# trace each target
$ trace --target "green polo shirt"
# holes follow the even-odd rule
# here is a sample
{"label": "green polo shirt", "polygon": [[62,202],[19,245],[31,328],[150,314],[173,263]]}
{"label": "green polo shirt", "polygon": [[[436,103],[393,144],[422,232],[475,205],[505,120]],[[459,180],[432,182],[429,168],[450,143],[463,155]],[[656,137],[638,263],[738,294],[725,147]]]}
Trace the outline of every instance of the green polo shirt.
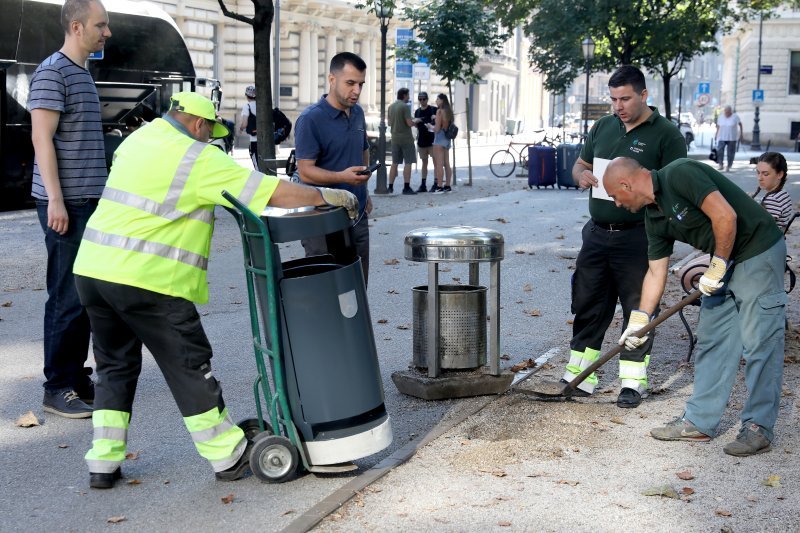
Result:
{"label": "green polo shirt", "polygon": [[684,158],[674,161],[660,170],[651,171],[656,202],[644,208],[648,245],[648,256],[652,261],[672,255],[674,240],[685,242],[705,252],[712,253],[716,250],[711,221],[699,208],[706,197],[714,191],[719,191],[737,214],[736,235],[731,258],[737,263],[758,255],[773,246],[782,235],[770,214],[739,187],[723,175],[704,163]]}
{"label": "green polo shirt", "polygon": [[[626,132],[625,125],[616,115],[610,115],[602,118],[594,124],[582,149],[580,158],[591,165],[595,157],[610,159],[623,156],[635,159],[644,167],[651,170],[662,168],[675,159],[687,157],[685,139],[674,124],[660,115],[655,107],[649,107],[653,112],[648,119],[634,128],[630,132]],[[597,222],[612,224],[635,222],[643,220],[643,213],[632,213],[623,208],[618,208],[610,201],[591,197],[589,203],[590,216]]]}
{"label": "green polo shirt", "polygon": [[391,129],[391,142],[398,145],[409,144],[413,144],[414,140],[411,128],[407,123],[405,119],[411,119],[411,109],[403,100],[397,100],[390,105],[387,111],[388,122]]}

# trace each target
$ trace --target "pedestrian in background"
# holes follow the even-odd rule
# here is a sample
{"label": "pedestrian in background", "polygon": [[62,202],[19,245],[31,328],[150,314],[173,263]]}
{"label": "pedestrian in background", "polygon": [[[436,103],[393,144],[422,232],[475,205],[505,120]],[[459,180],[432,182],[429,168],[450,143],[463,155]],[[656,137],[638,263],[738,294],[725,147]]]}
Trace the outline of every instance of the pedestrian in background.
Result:
{"label": "pedestrian in background", "polygon": [[[367,65],[358,55],[348,52],[341,52],[331,59],[328,77],[329,92],[321,97],[319,101],[305,109],[298,118],[295,125],[295,151],[299,180],[308,184],[346,190],[355,194],[359,201],[360,211],[356,222],[351,229],[352,239],[361,262],[365,285],[368,281],[369,261],[369,239],[368,216],[372,208],[367,188],[370,173],[365,172],[369,163],[369,150],[364,113],[358,102],[365,81]],[[338,252],[329,249],[324,237],[301,240],[307,257]]]}
{"label": "pedestrian in background", "polygon": [[86,366],[90,334],[89,320],[76,291],[72,268],[87,221],[95,209],[107,179],[107,172],[100,104],[94,80],[84,66],[90,54],[102,50],[110,35],[108,14],[100,0],[66,0],[61,11],[61,24],[65,37],[62,48],[44,60],[36,69],[31,79],[29,100],[35,156],[32,190],[40,223],[44,231],[47,254],[47,299],[44,316],[44,411],[70,418],[89,418],[92,412],[91,404],[94,398],[94,385],[90,377],[92,370]]}
{"label": "pedestrian in background", "polygon": [[417,141],[418,153],[421,163],[420,169],[421,175],[421,183],[416,192],[427,192],[428,159],[433,159],[433,149],[434,133],[428,130],[428,124],[433,125],[437,108],[428,104],[428,93],[423,91],[418,94],[419,107],[414,111],[414,122],[417,128]]}
{"label": "pedestrian in background", "polygon": [[[617,302],[621,304],[624,322],[628,322],[631,312],[637,308],[643,279],[647,270],[647,239],[643,213],[631,213],[594,192],[603,176],[593,174],[596,158],[607,160],[620,156],[632,157],[647,169],[659,169],[670,162],[687,155],[685,139],[677,127],[647,104],[648,94],[643,73],[635,66],[622,66],[613,73],[608,82],[613,114],[598,120],[591,129],[572,171],[573,179],[580,189],[590,189],[589,212],[591,217],[582,230],[582,246],[578,256],[572,282],[573,337],[570,343],[570,358],[562,378],[565,383],[572,380],[599,357],[605,333],[615,315]],[[619,370],[621,389],[617,399],[617,407],[634,408],[641,404],[642,393],[648,389],[647,370],[652,339],[635,350],[623,352],[620,357]],[[587,396],[593,393],[599,379],[593,372],[575,391],[576,395]]]}
{"label": "pedestrian in background", "polygon": [[412,170],[412,165],[416,163],[416,153],[414,145],[414,140],[411,127],[415,125],[408,103],[410,99],[409,89],[402,88],[397,91],[397,100],[390,105],[387,112],[388,122],[391,132],[392,163],[389,175],[389,193],[393,193],[393,184],[398,172],[399,164],[403,163],[403,174],[404,186],[401,194],[408,195],[417,194],[410,186]]}
{"label": "pedestrian in background", "polygon": [[605,180],[607,191],[617,204],[634,212],[643,210],[646,218],[649,264],[637,308],[632,314],[618,343],[635,349],[647,340],[633,335],[653,318],[666,285],[669,263],[675,241],[685,242],[713,256],[707,269],[699,281],[699,290],[703,293],[698,327],[693,391],[683,414],[664,426],[652,429],[650,435],[659,440],[705,442],[714,436],[728,403],[740,364],[744,358],[744,378],[749,394],[740,413],[741,427],[735,440],[722,448],[726,454],[743,457],[770,451],[781,399],[784,358],[784,338],[786,294],[784,290],[785,242],[769,214],[758,206],[738,186],[704,163],[680,158],[659,170],[649,171],[630,158],[618,158],[609,165]]}
{"label": "pedestrian in background", "polygon": [[756,169],[758,188],[753,196],[755,200],[760,191],[764,191],[764,195],[760,201],[760,205],[774,218],[780,230],[784,231],[793,213],[792,200],[788,192],[783,189],[787,179],[788,165],[783,155],[777,152],[765,152],[759,156]]}
{"label": "pedestrian in background", "polygon": [[350,192],[301,186],[244,168],[207,141],[228,136],[229,130],[217,120],[212,100],[193,92],[174,93],[168,113],[131,135],[119,148],[105,192],[84,233],[74,268],[78,292],[91,320],[98,376],[93,425],[93,446],[86,455],[91,488],[110,489],[122,475],[120,465],[125,459],[133,402],[142,363],[142,345],[147,347],[161,370],[199,454],[209,461],[219,481],[232,481],[245,475],[249,465],[249,444],[242,429],[234,424],[211,366],[212,351],[195,305],[208,302],[207,266],[216,205],[229,205],[220,192],[226,189],[252,210],[260,213],[266,205],[288,208],[310,205],[344,205],[356,217],[357,202]]}
{"label": "pedestrian in background", "polygon": [[438,94],[436,102],[437,111],[436,112],[433,126],[427,128],[434,134],[433,149],[433,157],[435,182],[430,192],[438,192],[440,193],[451,192],[451,186],[452,172],[449,159],[449,150],[451,146],[451,140],[447,138],[446,131],[455,118],[448,97],[444,94]]}
{"label": "pedestrian in background", "polygon": [[241,122],[239,128],[240,132],[245,132],[249,137],[249,153],[254,167],[257,171],[259,169],[258,160],[257,139],[256,118],[257,114],[256,103],[256,87],[252,85],[245,88],[246,103],[243,106],[241,112]]}
{"label": "pedestrian in background", "polygon": [[718,162],[718,170],[724,170],[724,157],[727,152],[727,171],[731,170],[738,142],[743,141],[743,127],[739,116],[733,112],[731,106],[727,104],[724,108],[723,112],[717,119],[716,127],[717,151],[719,159]]}

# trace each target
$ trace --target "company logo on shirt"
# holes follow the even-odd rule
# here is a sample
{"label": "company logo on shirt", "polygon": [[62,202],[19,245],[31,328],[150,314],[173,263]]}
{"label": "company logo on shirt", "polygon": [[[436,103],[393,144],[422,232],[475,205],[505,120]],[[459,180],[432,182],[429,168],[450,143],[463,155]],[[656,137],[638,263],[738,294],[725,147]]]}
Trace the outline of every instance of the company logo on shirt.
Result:
{"label": "company logo on shirt", "polygon": [[639,154],[643,152],[646,145],[645,143],[637,139],[634,139],[630,148],[631,152]]}
{"label": "company logo on shirt", "polygon": [[683,209],[681,209],[680,203],[676,203],[672,208],[674,215],[675,213],[675,218],[680,221],[684,220],[683,219],[686,215],[688,211],[688,207],[683,207]]}

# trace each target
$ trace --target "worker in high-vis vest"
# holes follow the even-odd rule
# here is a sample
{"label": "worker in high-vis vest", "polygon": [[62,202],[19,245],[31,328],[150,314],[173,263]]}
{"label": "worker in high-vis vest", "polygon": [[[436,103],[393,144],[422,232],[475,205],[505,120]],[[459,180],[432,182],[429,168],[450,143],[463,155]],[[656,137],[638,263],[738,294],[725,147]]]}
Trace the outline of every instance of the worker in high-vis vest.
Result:
{"label": "worker in high-vis vest", "polygon": [[77,289],[91,321],[97,377],[93,416],[93,446],[86,455],[92,488],[111,488],[122,475],[120,466],[125,458],[132,404],[142,364],[142,344],[152,353],[176,401],[199,454],[210,462],[218,480],[231,481],[248,474],[250,442],[232,419],[223,400],[220,386],[211,369],[212,350],[194,305],[208,302],[207,267],[216,205],[229,205],[220,193],[225,189],[257,213],[267,205],[288,208],[311,205],[343,206],[353,219],[359,211],[356,197],[347,191],[312,187],[291,183],[238,165],[232,158],[207,142],[228,135],[228,130],[217,121],[212,101],[196,93],[184,92],[173,95],[169,112],[133,133],[116,150],[110,176],[95,213],[89,219],[74,266]]}

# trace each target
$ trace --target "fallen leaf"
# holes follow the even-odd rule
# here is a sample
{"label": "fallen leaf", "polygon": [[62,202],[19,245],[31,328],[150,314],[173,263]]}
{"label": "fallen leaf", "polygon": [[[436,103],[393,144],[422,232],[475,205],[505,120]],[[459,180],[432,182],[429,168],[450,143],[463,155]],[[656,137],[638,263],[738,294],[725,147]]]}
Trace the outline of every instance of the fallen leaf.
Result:
{"label": "fallen leaf", "polygon": [[108,518],[107,522],[110,523],[118,523],[126,520],[125,516],[114,516],[109,518]]}
{"label": "fallen leaf", "polygon": [[63,449],[69,448],[69,445],[65,444],[60,444],[59,443],[58,448]]}
{"label": "fallen leaf", "polygon": [[573,325],[574,321],[573,319],[568,319],[566,322],[566,323],[571,325],[572,323]]}
{"label": "fallen leaf", "polygon": [[134,452],[131,452],[126,454],[125,458],[128,460],[137,460],[141,451],[136,450],[138,451]]}
{"label": "fallen leaf", "polygon": [[714,511],[717,516],[728,517],[732,516],[731,512],[725,509],[723,509],[719,508]]}
{"label": "fallen leaf", "polygon": [[566,237],[562,234],[561,234],[557,236],[556,235],[555,239],[562,240],[566,239],[564,238]]}
{"label": "fallen leaf", "polygon": [[295,510],[291,509],[282,513],[283,517],[284,516],[295,513]]}
{"label": "fallen leaf", "polygon": [[573,487],[578,485],[580,483],[577,481],[567,480],[563,480],[563,479],[556,482],[559,484],[565,484]]}
{"label": "fallen leaf", "polygon": [[625,425],[625,422],[621,419],[617,417],[612,417],[610,420],[610,422],[615,423],[613,424]]}
{"label": "fallen leaf", "polygon": [[541,311],[538,309],[533,309],[531,310],[527,310],[523,312],[528,315],[534,317],[538,317],[542,316]]}
{"label": "fallen leaf", "polygon": [[669,485],[662,485],[645,489],[641,494],[645,496],[659,496],[676,499],[679,499],[679,495],[677,493],[674,488]]}
{"label": "fallen leaf", "polygon": [[490,470],[482,468],[481,468],[477,471],[484,473],[489,473],[497,477],[505,477],[508,475],[505,471],[497,469],[495,470]]}
{"label": "fallen leaf", "polygon": [[695,493],[695,490],[689,487],[684,487],[681,489],[681,493],[687,495],[691,495]]}
{"label": "fallen leaf", "polygon": [[233,493],[230,493],[230,494],[221,498],[222,503],[227,505],[228,504],[232,503],[234,501],[235,497]]}
{"label": "fallen leaf", "polygon": [[386,319],[380,319],[376,322],[379,324],[384,324],[388,323],[388,320]]}
{"label": "fallen leaf", "polygon": [[397,258],[394,258],[390,259],[384,260],[384,264],[387,265],[397,265],[400,263],[398,259]]}
{"label": "fallen leaf", "polygon": [[684,470],[684,471],[677,472],[676,475],[679,479],[687,481],[690,480],[694,479],[695,476],[688,470]]}
{"label": "fallen leaf", "polygon": [[502,218],[492,219],[495,221],[499,222],[503,224],[506,224],[507,222],[507,220],[501,217]]}
{"label": "fallen leaf", "polygon": [[32,411],[28,411],[28,412],[21,416],[15,421],[15,425],[19,427],[28,427],[39,426],[40,422],[36,416]]}
{"label": "fallen leaf", "polygon": [[407,324],[402,324],[397,326],[397,329],[403,330],[407,330],[411,328],[411,326]]}
{"label": "fallen leaf", "polygon": [[14,304],[10,301],[6,302],[2,303],[4,304],[0,304],[0,306],[5,307],[10,307]]}
{"label": "fallen leaf", "polygon": [[127,480],[127,484],[132,485],[139,485],[142,483],[141,480],[137,479],[132,479],[128,481]]}
{"label": "fallen leaf", "polygon": [[399,294],[399,292],[398,291],[394,289],[391,289],[386,292],[389,294]]}
{"label": "fallen leaf", "polygon": [[518,372],[522,370],[530,368],[534,368],[536,365],[535,361],[531,357],[529,359],[518,364],[514,365],[510,368],[511,372]]}
{"label": "fallen leaf", "polygon": [[767,478],[761,481],[762,485],[774,488],[781,488],[782,486],[780,482],[781,477],[778,475],[771,475]]}
{"label": "fallen leaf", "polygon": [[752,495],[750,495],[746,497],[747,500],[751,502],[757,502],[758,500],[758,498]]}
{"label": "fallen leaf", "polygon": [[513,253],[518,254],[524,254],[526,253],[525,250],[517,249],[513,251],[515,252]]}
{"label": "fallen leaf", "polygon": [[531,284],[525,284],[522,290],[525,292],[530,292],[532,291],[532,287]]}
{"label": "fallen leaf", "polygon": [[510,356],[508,354],[504,354],[500,356],[501,361],[502,360],[510,360]]}
{"label": "fallen leaf", "polygon": [[511,522],[507,521],[499,521],[497,525],[501,527],[509,527],[513,524]]}

